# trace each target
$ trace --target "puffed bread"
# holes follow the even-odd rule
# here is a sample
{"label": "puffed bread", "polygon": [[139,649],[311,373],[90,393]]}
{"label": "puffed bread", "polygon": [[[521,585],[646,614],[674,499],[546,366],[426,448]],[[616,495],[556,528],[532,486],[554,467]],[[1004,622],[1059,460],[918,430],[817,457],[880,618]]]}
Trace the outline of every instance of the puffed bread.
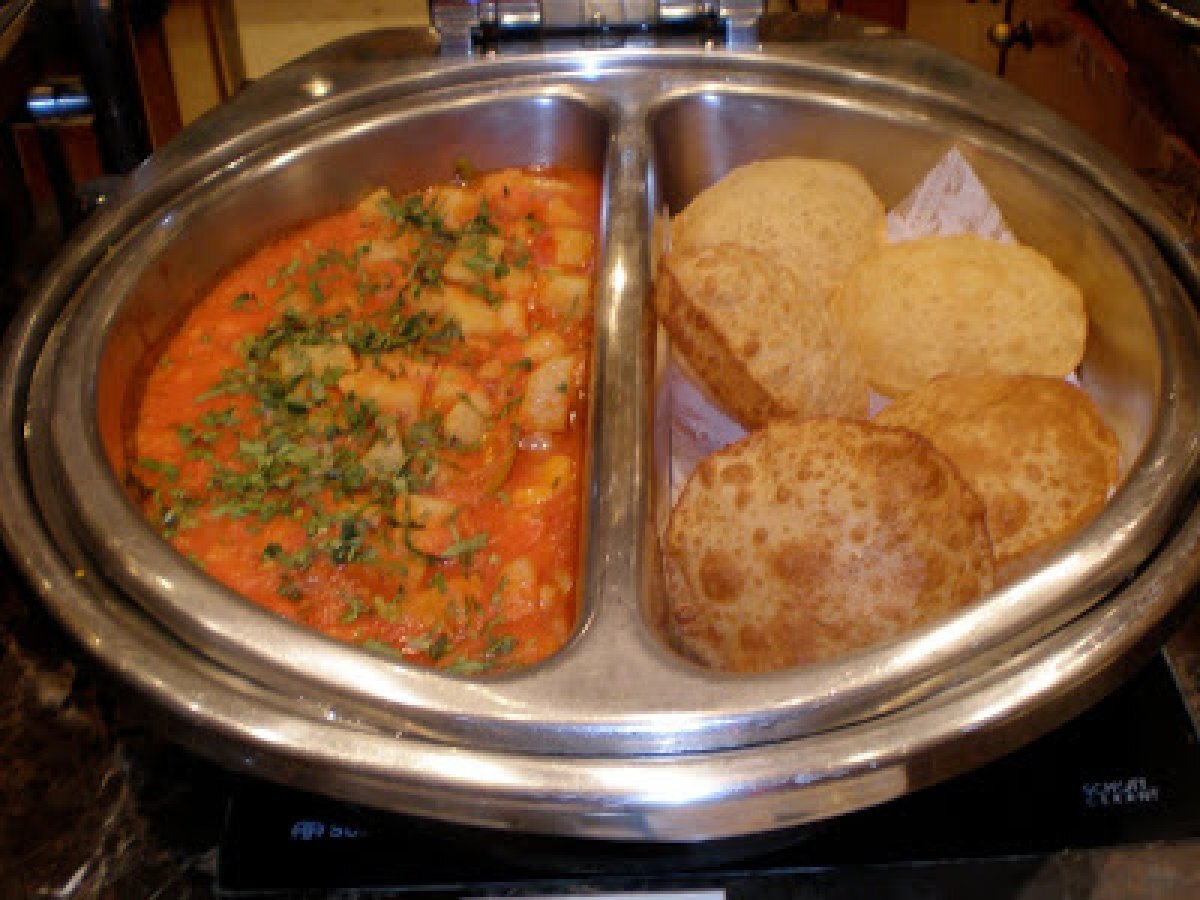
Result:
{"label": "puffed bread", "polygon": [[668,629],[677,647],[696,660],[719,669],[742,672],[765,671],[809,664],[887,640],[963,607],[992,588],[993,560],[981,501],[944,456],[923,438],[907,430],[851,420],[815,419],[804,421],[777,421],[707,458],[692,475],[670,517],[664,544],[664,574]]}
{"label": "puffed bread", "polygon": [[790,270],[776,266],[768,254],[728,243],[710,247],[673,250],[662,259],[655,292],[655,308],[670,336],[673,347],[722,407],[747,427],[756,427],[775,417],[825,415],[866,417],[869,395],[861,364],[823,303],[810,303]]}
{"label": "puffed bread", "polygon": [[1006,566],[1075,532],[1101,509],[1118,478],[1119,444],[1087,393],[1062,380],[1036,377],[979,376],[936,379],[886,408],[874,420],[881,424],[906,427],[924,435],[951,460],[984,501],[998,565]]}
{"label": "puffed bread", "polygon": [[843,162],[813,158],[785,157],[749,163],[731,170],[722,179],[699,193],[671,222],[671,244],[674,249],[700,248],[729,243],[752,248],[771,256],[774,266],[789,269],[796,278],[802,299],[827,302],[831,292],[855,263],[883,244],[886,234],[885,206],[858,170]]}
{"label": "puffed bread", "polygon": [[1062,378],[1075,369],[1083,356],[1087,333],[1086,309],[1079,289],[1043,256],[1031,248],[984,239],[974,235],[923,238],[885,246],[856,265],[830,301],[833,312],[859,353],[872,388],[888,397],[900,397],[939,375],[1028,374]]}

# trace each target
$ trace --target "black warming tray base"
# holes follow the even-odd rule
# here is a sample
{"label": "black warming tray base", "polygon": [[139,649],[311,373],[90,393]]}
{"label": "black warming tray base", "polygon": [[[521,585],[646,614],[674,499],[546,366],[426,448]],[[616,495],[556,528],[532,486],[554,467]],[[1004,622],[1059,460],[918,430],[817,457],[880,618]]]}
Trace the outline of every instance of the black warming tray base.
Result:
{"label": "black warming tray base", "polygon": [[247,779],[233,792],[219,850],[217,888],[222,897],[282,897],[315,890],[376,894],[411,893],[446,897],[562,893],[700,892],[699,897],[796,896],[800,890],[852,879],[856,889],[887,897],[886,886],[915,872],[940,890],[971,886],[973,896],[1006,896],[1045,857],[1062,851],[1200,838],[1200,757],[1196,729],[1161,653],[1138,675],[1084,715],[1009,756],[959,778],[874,808],[787,832],[695,844],[646,844],[591,841],[485,831],[389,814]]}

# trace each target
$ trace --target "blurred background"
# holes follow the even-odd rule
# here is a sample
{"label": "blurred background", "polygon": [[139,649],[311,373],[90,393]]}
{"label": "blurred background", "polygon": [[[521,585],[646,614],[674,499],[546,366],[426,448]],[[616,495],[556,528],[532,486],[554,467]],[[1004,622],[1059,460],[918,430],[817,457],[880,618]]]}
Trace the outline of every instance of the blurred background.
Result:
{"label": "blurred background", "polygon": [[[201,115],[267,72],[308,51],[343,36],[378,28],[430,26],[430,7],[422,0],[7,0],[0,4],[0,282],[6,313],[73,226],[112,188],[112,181]],[[1200,0],[766,0],[768,14],[832,11],[903,30],[1010,81],[1084,129],[1152,183],[1193,231],[1200,229],[1200,168],[1194,148],[1200,147]],[[572,0],[582,21],[602,13],[611,21],[622,16],[626,0]],[[502,12],[507,4],[537,10],[528,0],[498,0]]]}

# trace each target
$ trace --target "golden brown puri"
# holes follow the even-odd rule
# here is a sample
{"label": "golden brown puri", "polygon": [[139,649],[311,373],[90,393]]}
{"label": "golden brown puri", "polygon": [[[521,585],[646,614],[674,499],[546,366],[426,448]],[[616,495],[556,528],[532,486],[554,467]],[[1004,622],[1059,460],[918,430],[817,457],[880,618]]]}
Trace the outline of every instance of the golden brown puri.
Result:
{"label": "golden brown puri", "polygon": [[1082,357],[1088,329],[1084,301],[1078,288],[1042,255],[1028,247],[988,240],[972,235],[926,238],[885,246],[855,266],[831,300],[831,308],[864,362],[870,386],[883,395],[900,397],[939,375],[1030,374],[1062,378],[1075,369]]}
{"label": "golden brown puri", "polygon": [[1007,565],[1026,554],[1060,540],[1081,527],[1101,509],[1118,478],[1119,442],[1086,393],[1063,380],[1028,376],[977,376],[937,379],[889,406],[874,420],[881,424],[907,427],[922,434],[951,459],[984,502],[998,564]]}
{"label": "golden brown puri", "polygon": [[827,301],[832,290],[863,256],[883,245],[886,234],[885,208],[863,176],[851,166],[839,161],[794,157],[785,157],[755,162],[731,170],[721,180],[699,193],[672,221],[671,242],[675,249],[708,247],[728,243],[754,248],[772,257],[772,267],[788,269],[796,279],[799,300]]}
{"label": "golden brown puri", "polygon": [[673,250],[662,259],[655,295],[655,307],[676,349],[718,402],[746,427],[756,427],[775,417],[825,415],[866,417],[869,397],[863,370],[840,328],[834,323],[825,304],[809,302],[789,269],[779,267],[767,253],[729,243],[704,248]]}
{"label": "golden brown puri", "polygon": [[947,459],[925,439],[908,430],[844,419],[778,420],[706,459],[689,479],[671,515],[665,540],[664,567],[670,633],[681,650],[708,666],[739,672],[767,671],[817,662],[890,639],[963,607],[993,587],[993,557],[982,503]]}

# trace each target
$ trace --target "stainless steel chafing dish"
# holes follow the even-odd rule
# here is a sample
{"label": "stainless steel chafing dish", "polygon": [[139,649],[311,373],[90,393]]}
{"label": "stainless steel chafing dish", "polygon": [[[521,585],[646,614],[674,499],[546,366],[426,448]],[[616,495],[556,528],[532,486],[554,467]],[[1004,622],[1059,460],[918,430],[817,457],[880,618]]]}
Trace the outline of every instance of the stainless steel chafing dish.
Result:
{"label": "stainless steel chafing dish", "polygon": [[[285,67],[201,121],[135,173],[126,192],[69,245],[30,297],[6,339],[0,448],[0,519],[9,548],[52,611],[92,652],[164,709],[192,746],[233,767],[373,805],[483,826],[621,839],[678,840],[730,837],[802,824],[891,798],[977,765],[1043,732],[1100,696],[1160,642],[1197,575],[1200,517],[1193,511],[1200,355],[1192,303],[1200,294],[1200,275],[1179,231],[1145,187],[1078,132],[1006,86],[938,52],[894,35],[869,36],[823,19],[824,39],[732,49],[696,41],[577,52],[552,46],[458,57],[405,58],[403,34],[355,39]],[[785,153],[831,156],[859,165],[887,204],[897,202],[950,146],[958,146],[988,185],[1017,236],[1047,253],[1085,289],[1092,329],[1081,379],[1120,433],[1127,465],[1123,484],[1099,518],[1035,572],[948,621],[886,646],[805,670],[741,679],[702,670],[672,653],[655,629],[654,320],[649,308],[652,221],[740,162]],[[461,154],[481,168],[553,162],[597,171],[605,181],[604,239],[599,273],[583,607],[574,640],[543,666],[479,681],[404,666],[296,628],[222,589],[171,550],[127,501],[108,463],[115,439],[108,426],[142,355],[204,286],[253,246],[295,223],[348,204],[373,183],[415,186],[444,178]]]}

